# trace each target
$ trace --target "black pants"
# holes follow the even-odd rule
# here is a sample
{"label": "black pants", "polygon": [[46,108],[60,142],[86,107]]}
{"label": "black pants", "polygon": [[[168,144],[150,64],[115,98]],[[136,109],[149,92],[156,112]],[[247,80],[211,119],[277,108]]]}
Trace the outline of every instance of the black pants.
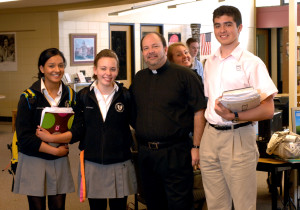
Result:
{"label": "black pants", "polygon": [[188,210],[193,209],[193,196],[192,192],[193,188],[193,171],[191,163],[191,149],[187,141],[182,143],[178,143],[166,148],[155,150],[148,149],[147,147],[141,145],[139,149],[139,157],[138,157],[143,190],[145,194],[145,198],[148,210]]}

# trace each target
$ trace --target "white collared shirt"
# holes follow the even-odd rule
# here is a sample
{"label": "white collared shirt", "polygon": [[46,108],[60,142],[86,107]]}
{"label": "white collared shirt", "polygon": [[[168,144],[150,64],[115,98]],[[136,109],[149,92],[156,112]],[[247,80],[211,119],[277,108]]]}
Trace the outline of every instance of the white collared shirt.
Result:
{"label": "white collared shirt", "polygon": [[51,106],[52,107],[58,107],[61,99],[62,93],[62,84],[60,84],[59,91],[58,89],[57,95],[54,99],[50,96],[48,92],[44,83],[43,79],[41,79],[41,91],[44,95],[47,100]]}
{"label": "white collared shirt", "polygon": [[275,95],[278,91],[271,78],[265,65],[262,60],[248,51],[243,49],[238,45],[231,53],[230,55],[225,58],[221,58],[220,47],[217,52],[208,58],[205,64],[204,77],[204,86],[205,94],[208,98],[207,108],[205,112],[205,117],[209,123],[220,125],[231,125],[232,121],[227,121],[219,116],[214,110],[215,104],[215,100],[221,96],[224,91],[248,87],[250,86],[259,91],[261,97],[261,101],[271,95]]}
{"label": "white collared shirt", "polygon": [[114,87],[111,93],[107,95],[102,95],[102,94],[98,88],[97,86],[98,80],[97,80],[91,85],[90,90],[94,89],[95,94],[98,102],[98,105],[100,109],[103,119],[103,121],[105,121],[107,114],[108,111],[112,101],[113,97],[115,93],[116,92],[117,92],[119,88],[117,84],[115,83],[114,82]]}

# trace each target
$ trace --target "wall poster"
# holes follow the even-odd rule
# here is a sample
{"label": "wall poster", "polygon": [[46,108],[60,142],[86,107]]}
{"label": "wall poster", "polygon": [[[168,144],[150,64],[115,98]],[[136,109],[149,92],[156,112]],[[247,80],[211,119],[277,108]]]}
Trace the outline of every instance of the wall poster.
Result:
{"label": "wall poster", "polygon": [[16,40],[16,34],[15,32],[11,32],[1,33],[0,31],[0,71],[17,71],[17,67]]}
{"label": "wall poster", "polygon": [[181,42],[181,33],[171,32],[169,32],[168,35],[168,45],[170,46],[172,44],[176,42]]}
{"label": "wall poster", "polygon": [[71,66],[86,65],[93,65],[94,59],[96,55],[96,50],[97,44],[96,46],[97,40],[97,34],[70,34],[70,64]]}

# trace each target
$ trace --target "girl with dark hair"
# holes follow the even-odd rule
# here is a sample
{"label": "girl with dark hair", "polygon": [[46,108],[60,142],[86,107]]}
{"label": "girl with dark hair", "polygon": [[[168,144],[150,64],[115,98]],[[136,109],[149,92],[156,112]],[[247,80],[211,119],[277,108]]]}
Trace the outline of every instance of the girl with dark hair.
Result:
{"label": "girl with dark hair", "polygon": [[66,60],[62,52],[55,48],[50,48],[48,49],[43,51],[40,56],[39,58],[38,65],[39,72],[38,73],[38,78],[40,79],[44,77],[44,73],[40,68],[41,66],[45,66],[45,63],[52,57],[57,55],[61,57],[62,61],[58,67],[61,69],[64,69],[66,65]]}
{"label": "girl with dark hair", "polygon": [[[19,147],[18,165],[15,178],[15,182],[13,192],[19,194],[24,194],[28,196],[29,210],[39,210],[46,209],[46,195],[48,199],[48,206],[49,210],[61,210],[65,209],[65,205],[66,193],[74,192],[74,184],[70,169],[68,156],[69,148],[65,145],[71,139],[68,132],[57,135],[47,135],[46,131],[39,126],[43,108],[48,107],[63,107],[67,104],[74,105],[70,102],[69,94],[76,94],[73,90],[68,88],[61,80],[64,74],[64,70],[66,65],[66,61],[63,54],[57,48],[51,48],[43,51],[40,55],[38,63],[38,80],[29,88],[32,93],[29,97],[24,94],[21,95],[18,108],[16,123],[16,129]],[[58,143],[62,143],[57,147],[52,146],[45,141],[52,141],[52,137]]]}

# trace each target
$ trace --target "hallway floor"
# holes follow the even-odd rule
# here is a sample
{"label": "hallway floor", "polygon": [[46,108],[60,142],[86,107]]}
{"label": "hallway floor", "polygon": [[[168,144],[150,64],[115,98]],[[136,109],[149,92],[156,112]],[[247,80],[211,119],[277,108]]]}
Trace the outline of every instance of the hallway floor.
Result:
{"label": "hallway floor", "polygon": [[[28,206],[26,196],[14,194],[11,192],[12,176],[6,171],[1,171],[0,178],[1,187],[0,196],[0,210],[19,210],[28,209]],[[7,144],[11,143],[12,138],[13,134],[11,130],[11,123],[7,122],[0,122],[0,170],[4,169],[10,162],[10,152],[7,148]],[[257,210],[271,210],[271,194],[269,193],[266,181],[267,177],[267,172],[259,172],[258,170],[257,175],[258,183],[257,190],[258,188],[257,203]],[[67,195],[66,206],[66,210],[88,210],[89,208],[88,202],[80,203],[76,193],[72,193]],[[72,172],[75,184],[77,190],[77,174],[79,157],[79,153],[77,148],[79,144],[75,144],[70,146],[70,154],[69,154]],[[128,202],[134,202],[133,196],[129,196]],[[144,205],[140,204],[138,209],[145,209]],[[280,201],[278,201],[278,205],[281,206]]]}

